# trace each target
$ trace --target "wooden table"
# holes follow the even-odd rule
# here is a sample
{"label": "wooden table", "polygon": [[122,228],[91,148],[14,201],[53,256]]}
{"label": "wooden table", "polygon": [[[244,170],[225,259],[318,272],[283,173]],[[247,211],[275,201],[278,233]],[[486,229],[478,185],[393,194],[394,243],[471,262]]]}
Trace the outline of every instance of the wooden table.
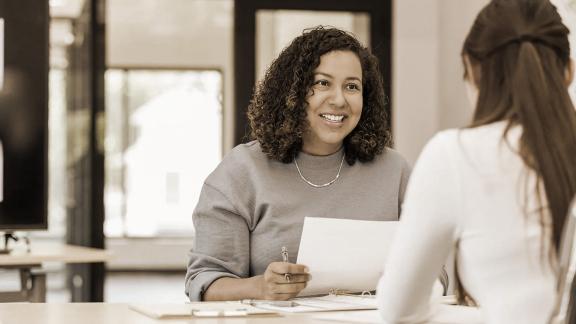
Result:
{"label": "wooden table", "polygon": [[23,249],[18,249],[9,254],[4,255],[0,255],[0,267],[16,265],[32,265],[47,262],[80,263],[107,262],[112,257],[111,253],[105,250],[85,247],[54,243],[33,244],[30,253]]}
{"label": "wooden table", "polygon": [[46,281],[45,274],[36,270],[41,268],[43,263],[49,262],[78,263],[106,262],[112,257],[111,253],[105,250],[71,245],[52,243],[45,243],[41,244],[33,244],[29,253],[25,248],[19,248],[6,255],[0,255],[0,268],[18,269],[20,273],[20,291],[0,292],[0,302],[12,301],[22,301],[45,302],[46,298]]}
{"label": "wooden table", "polygon": [[338,323],[314,319],[319,315],[327,313],[287,314],[275,317],[254,317],[189,319],[181,320],[156,320],[134,311],[126,304],[88,303],[55,303],[51,304],[39,303],[22,304],[18,303],[0,304],[0,321],[4,324],[75,324],[79,323],[86,324],[182,324],[204,323],[209,324],[289,324],[300,323],[305,324]]}

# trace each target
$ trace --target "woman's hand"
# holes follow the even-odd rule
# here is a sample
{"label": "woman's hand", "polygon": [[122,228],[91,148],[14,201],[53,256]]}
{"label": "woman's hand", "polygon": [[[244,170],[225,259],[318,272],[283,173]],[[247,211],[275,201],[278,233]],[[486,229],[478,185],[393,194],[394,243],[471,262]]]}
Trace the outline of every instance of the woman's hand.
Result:
{"label": "woman's hand", "polygon": [[304,289],[311,278],[307,267],[303,265],[284,262],[273,262],[268,265],[266,270],[260,279],[260,299],[277,300],[287,300],[297,296],[300,291]]}

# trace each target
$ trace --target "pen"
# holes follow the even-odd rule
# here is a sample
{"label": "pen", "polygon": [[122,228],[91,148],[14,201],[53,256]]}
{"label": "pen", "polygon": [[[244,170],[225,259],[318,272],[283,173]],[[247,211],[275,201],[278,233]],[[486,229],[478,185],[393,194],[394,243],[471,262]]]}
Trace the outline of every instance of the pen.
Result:
{"label": "pen", "polygon": [[[281,254],[282,256],[283,262],[289,262],[288,257],[288,252],[286,247],[284,245],[281,250]],[[289,283],[291,282],[291,274],[289,273],[285,273],[284,275],[285,281]]]}

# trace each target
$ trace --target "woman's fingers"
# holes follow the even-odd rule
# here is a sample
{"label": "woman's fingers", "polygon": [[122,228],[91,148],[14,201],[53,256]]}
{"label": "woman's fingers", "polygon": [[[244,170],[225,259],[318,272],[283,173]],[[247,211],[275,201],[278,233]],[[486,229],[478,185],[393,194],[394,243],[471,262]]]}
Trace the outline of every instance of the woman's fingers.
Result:
{"label": "woman's fingers", "polygon": [[306,287],[306,282],[302,282],[304,283],[281,284],[277,284],[273,286],[272,292],[275,294],[291,294],[296,295],[302,290]]}
{"label": "woman's fingers", "polygon": [[269,281],[274,283],[281,284],[303,283],[305,283],[309,281],[311,277],[309,274],[297,274],[293,273],[288,275],[282,274],[272,273],[270,277],[269,276]]}
{"label": "woman's fingers", "polygon": [[273,272],[278,274],[282,274],[282,275],[286,273],[295,274],[306,274],[309,272],[307,267],[305,265],[289,263],[285,262],[274,262],[269,265],[269,269]]}
{"label": "woman's fingers", "polygon": [[287,284],[304,283],[308,282],[311,278],[311,274],[303,274],[291,273],[281,274],[273,272],[268,272],[265,277],[265,281],[269,284]]}

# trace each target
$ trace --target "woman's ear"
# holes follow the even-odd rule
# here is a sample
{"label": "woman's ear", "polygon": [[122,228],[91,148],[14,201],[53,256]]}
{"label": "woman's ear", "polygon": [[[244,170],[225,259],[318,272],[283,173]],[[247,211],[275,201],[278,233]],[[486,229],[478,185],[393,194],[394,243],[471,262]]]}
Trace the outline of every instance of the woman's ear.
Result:
{"label": "woman's ear", "polygon": [[565,83],[567,87],[570,86],[574,78],[574,68],[575,70],[574,60],[572,59],[570,59],[567,66],[565,70]]}

